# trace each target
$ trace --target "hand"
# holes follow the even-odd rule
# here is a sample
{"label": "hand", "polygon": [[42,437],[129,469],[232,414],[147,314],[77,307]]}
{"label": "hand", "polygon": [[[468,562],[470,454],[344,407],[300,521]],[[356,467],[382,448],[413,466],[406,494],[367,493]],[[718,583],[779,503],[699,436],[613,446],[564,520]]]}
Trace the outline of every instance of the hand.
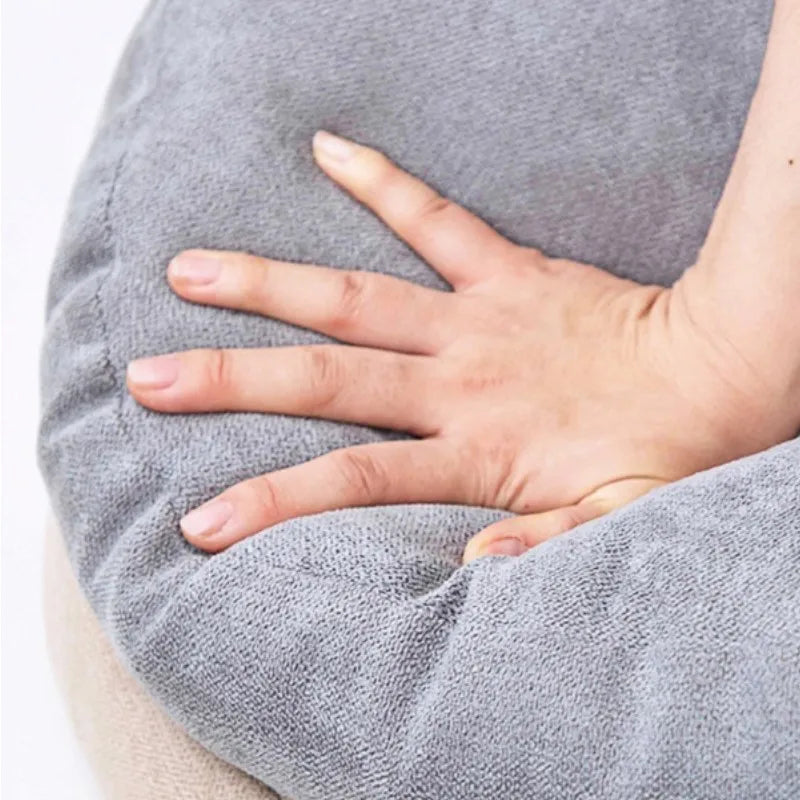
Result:
{"label": "hand", "polygon": [[190,301],[254,312],[312,329],[348,343],[259,349],[195,350],[130,363],[128,387],[139,403],[161,412],[250,411],[312,416],[402,430],[420,438],[353,446],[237,484],[182,519],[184,536],[201,549],[216,552],[281,520],[341,507],[412,502],[460,503],[508,509],[520,515],[489,526],[470,541],[464,560],[488,553],[518,554],[540,542],[620,506],[665,483],[764,448],[792,435],[786,420],[766,414],[764,381],[714,319],[693,319],[681,282],[672,290],[622,280],[592,266],[556,258],[506,240],[474,215],[450,202],[370,148],[318,132],[313,153],[323,170],[372,210],[451,284],[454,292],[435,291],[386,275],[282,262],[229,252],[187,251],[171,262],[167,275],[174,291]]}

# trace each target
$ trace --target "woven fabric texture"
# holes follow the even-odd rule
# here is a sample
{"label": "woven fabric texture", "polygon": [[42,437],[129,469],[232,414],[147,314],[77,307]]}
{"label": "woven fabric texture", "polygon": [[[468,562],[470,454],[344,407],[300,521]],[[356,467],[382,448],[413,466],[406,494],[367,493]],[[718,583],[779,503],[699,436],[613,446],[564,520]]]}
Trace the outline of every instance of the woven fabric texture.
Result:
{"label": "woven fabric texture", "polygon": [[276,258],[376,270],[440,288],[439,278],[375,218],[329,181],[311,162],[310,136],[321,127],[373,145],[519,242],[644,281],[670,283],[695,259],[731,165],[763,58],[771,11],[769,0],[527,2],[351,0],[157,0],[148,8],[123,58],[72,199],[51,280],[42,368],[41,464],[78,579],[127,668],[187,732],[220,757],[294,800],[613,797],[792,798],[800,794],[800,441],[677,482],[515,559],[493,558],[458,566],[466,539],[506,512],[455,505],[407,505],[339,510],[284,522],[214,557],[193,550],[178,533],[181,514],[239,479],[298,463],[338,447],[398,436],[354,424],[259,414],[160,415],[140,408],[124,390],[125,364],[134,357],[197,346],[266,346],[325,341],[325,337],[272,320],[184,303],[166,286],[165,268],[172,255],[189,246],[241,249]]}
{"label": "woven fabric texture", "polygon": [[64,697],[78,740],[88,759],[104,797],[122,800],[281,800],[262,784],[221,760],[199,745],[171,720],[120,662],[75,579],[58,526],[51,519],[47,525],[44,576],[44,605],[48,648],[57,681]]}

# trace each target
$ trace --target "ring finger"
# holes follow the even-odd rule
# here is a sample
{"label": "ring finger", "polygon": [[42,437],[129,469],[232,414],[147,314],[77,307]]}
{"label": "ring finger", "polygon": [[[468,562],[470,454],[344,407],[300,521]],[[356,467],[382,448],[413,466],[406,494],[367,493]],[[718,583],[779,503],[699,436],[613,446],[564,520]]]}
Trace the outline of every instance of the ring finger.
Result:
{"label": "ring finger", "polygon": [[178,413],[225,411],[250,411],[318,417],[404,431],[420,436],[437,433],[441,422],[436,401],[434,359],[368,348],[326,344],[320,345],[220,350],[193,350],[136,360],[129,365],[127,378],[129,389],[139,403],[157,411]]}

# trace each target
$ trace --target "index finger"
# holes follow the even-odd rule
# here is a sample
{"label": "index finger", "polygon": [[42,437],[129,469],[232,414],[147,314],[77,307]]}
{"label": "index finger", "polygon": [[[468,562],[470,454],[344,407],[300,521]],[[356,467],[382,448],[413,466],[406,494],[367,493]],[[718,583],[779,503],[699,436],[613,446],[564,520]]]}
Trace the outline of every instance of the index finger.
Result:
{"label": "index finger", "polygon": [[474,214],[444,197],[422,181],[403,170],[379,151],[319,130],[313,138],[313,153],[320,167],[333,179],[369,208],[418,253],[456,289],[464,288],[499,272],[518,248]]}

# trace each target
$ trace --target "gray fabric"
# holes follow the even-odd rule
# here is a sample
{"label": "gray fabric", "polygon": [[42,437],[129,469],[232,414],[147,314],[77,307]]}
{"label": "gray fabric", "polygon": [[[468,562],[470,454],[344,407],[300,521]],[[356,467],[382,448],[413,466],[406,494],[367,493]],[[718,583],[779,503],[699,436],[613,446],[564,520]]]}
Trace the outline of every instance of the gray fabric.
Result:
{"label": "gray fabric", "polygon": [[727,175],[758,75],[772,7],[767,0],[547,2],[396,2],[392,0],[167,0],[150,6],[128,48],[73,197],[52,278],[43,364],[41,463],[81,583],[126,662],[170,714],[210,749],[292,798],[729,798],[796,797],[800,791],[800,447],[797,441],[679,482],[515,559],[493,558],[457,567],[465,540],[504,512],[459,506],[413,505],[334,511],[281,524],[214,557],[195,552],[178,534],[179,515],[238,479],[297,463],[342,445],[383,439],[391,434],[354,425],[258,414],[160,415],[139,408],[123,388],[126,362],[136,356],[198,346],[251,346],[323,341],[324,337],[270,320],[186,304],[171,293],[164,278],[168,258],[188,245],[242,249],[281,258],[385,271],[432,286],[442,285],[430,269],[311,165],[310,136],[320,126],[376,146],[517,240],[647,281],[671,282],[694,260]]}

